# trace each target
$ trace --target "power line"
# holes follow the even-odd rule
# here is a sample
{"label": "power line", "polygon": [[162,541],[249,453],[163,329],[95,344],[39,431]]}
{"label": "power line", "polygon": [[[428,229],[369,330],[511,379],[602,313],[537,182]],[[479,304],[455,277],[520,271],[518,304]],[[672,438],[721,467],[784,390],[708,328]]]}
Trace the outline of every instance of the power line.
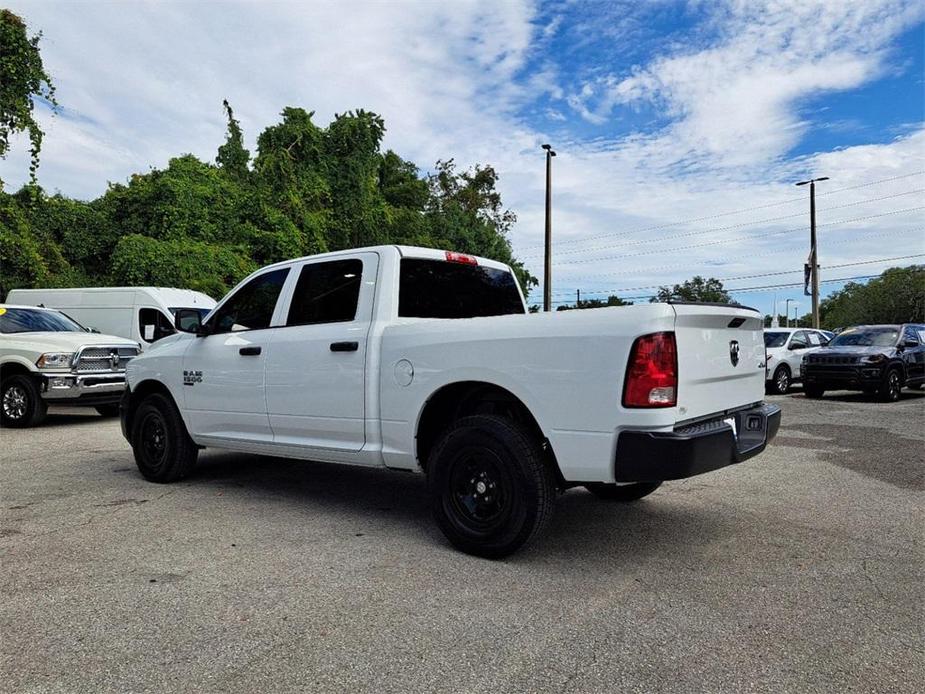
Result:
{"label": "power line", "polygon": [[[620,242],[613,244],[563,251],[556,255],[571,255],[636,245],[641,245],[660,242],[675,239],[723,232],[750,226],[755,226],[767,222],[773,222],[805,216],[804,211],[793,214],[719,227],[686,232],[669,236],[664,236]],[[920,188],[870,199],[863,200],[825,208],[821,211],[835,210],[900,197],[907,195],[925,192],[925,188]],[[525,256],[527,259],[536,257],[536,254]]]}
{"label": "power line", "polygon": [[[916,258],[925,257],[925,253],[861,261],[824,266],[820,269],[835,269],[888,262]],[[795,270],[779,271],[724,278],[715,278],[722,282],[802,273],[802,269]],[[621,288],[609,290],[587,291],[582,292],[587,295],[599,295],[606,294],[611,295],[621,291],[635,291],[660,288],[667,285],[653,285]],[[558,292],[553,295],[570,295],[574,292]]]}
{"label": "power line", "polygon": [[[754,287],[732,288],[727,288],[726,291],[730,293],[745,293],[763,291],[769,291],[777,289],[803,286],[803,282],[768,285]],[[826,280],[820,280],[821,284],[844,282],[858,280],[880,278],[882,274],[848,277],[837,278]],[[623,300],[638,300],[655,298],[657,295],[644,295],[624,297],[619,297]],[[569,300],[553,301],[552,304],[571,304]]]}
{"label": "power line", "polygon": [[[671,265],[661,265],[653,267],[614,270],[610,272],[589,274],[584,274],[567,278],[570,283],[587,282],[598,282],[609,279],[615,276],[620,276],[644,274],[682,268],[690,268],[690,262]],[[905,232],[912,231],[925,231],[925,228],[906,229],[900,228],[891,228],[865,233],[864,238],[836,238],[827,240],[828,245],[853,242],[895,233],[899,231]],[[726,258],[721,262],[715,263],[709,267],[712,268],[733,264],[737,261],[748,260],[753,260],[755,256],[754,253],[748,255]],[[792,254],[796,252],[791,248],[784,248],[779,250],[762,251],[762,257],[785,254]]]}
{"label": "power line", "polygon": [[[737,240],[729,238],[711,242],[676,247],[667,250],[659,249],[630,254],[619,254],[610,256],[563,261],[557,265],[577,264],[633,257],[656,254],[669,254],[673,252],[722,244]],[[819,227],[845,224],[893,215],[922,210],[925,206],[909,208],[833,222],[816,225]],[[759,236],[774,236],[805,231],[804,226],[784,230],[767,232]],[[755,235],[748,238],[752,239],[760,235]]]}
{"label": "power line", "polygon": [[[623,232],[610,232],[588,237],[561,241],[557,243],[557,247],[579,243],[584,243],[603,238],[612,238],[688,224],[714,219],[777,206],[799,202],[805,202],[805,196],[795,196],[785,200],[713,214],[691,219],[665,223]],[[816,196],[820,197],[830,195],[912,177],[925,174],[925,169],[905,174],[826,191]],[[536,248],[543,248],[542,244],[523,247],[523,250],[527,251]]]}

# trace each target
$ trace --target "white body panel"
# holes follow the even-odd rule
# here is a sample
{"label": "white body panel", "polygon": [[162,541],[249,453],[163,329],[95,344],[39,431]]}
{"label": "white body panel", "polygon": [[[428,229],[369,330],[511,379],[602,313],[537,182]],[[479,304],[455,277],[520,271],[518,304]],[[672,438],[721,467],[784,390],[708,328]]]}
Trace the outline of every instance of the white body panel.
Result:
{"label": "white body panel", "polygon": [[[820,331],[806,328],[774,328],[765,330],[766,333],[784,333],[789,334],[784,344],[778,347],[766,347],[767,360],[766,379],[769,381],[773,380],[776,369],[783,363],[787,366],[791,375],[791,382],[800,380],[800,369],[802,360],[805,355],[816,351],[829,341],[829,337]],[[799,347],[798,342],[801,335],[806,337],[804,341],[810,346],[803,348]]]}
{"label": "white body panel", "polygon": [[[128,366],[132,389],[151,378],[169,386],[197,443],[290,457],[419,470],[415,447],[417,427],[428,400],[445,385],[469,381],[488,383],[509,391],[527,407],[550,444],[564,478],[569,481],[614,481],[614,455],[621,430],[670,431],[679,423],[758,403],[764,393],[764,357],[760,321],[757,312],[745,308],[654,304],[533,315],[529,314],[453,320],[397,317],[399,268],[401,257],[445,259],[441,251],[390,246],[329,254],[279,264],[255,273],[332,259],[361,258],[365,264],[357,317],[353,322],[283,327],[298,272],[290,272],[268,329],[199,337],[185,334],[159,342]],[[679,352],[678,406],[653,409],[627,409],[621,405],[624,378],[632,345],[639,335],[674,330]],[[202,383],[183,387],[182,370],[202,370]],[[357,352],[332,353],[331,342],[357,341]],[[259,357],[240,357],[236,349],[246,343],[263,347]],[[730,342],[739,342],[739,364],[730,362]],[[478,264],[505,270],[501,263],[479,259]]]}
{"label": "white body panel", "polygon": [[172,308],[196,308],[209,310],[216,305],[215,301],[203,293],[191,290],[155,287],[113,287],[106,288],[14,289],[9,292],[8,302],[34,306],[42,305],[63,311],[81,324],[107,334],[115,335],[138,342],[144,347],[153,342],[153,325],[150,321],[159,313],[163,322],[169,326],[173,325]]}

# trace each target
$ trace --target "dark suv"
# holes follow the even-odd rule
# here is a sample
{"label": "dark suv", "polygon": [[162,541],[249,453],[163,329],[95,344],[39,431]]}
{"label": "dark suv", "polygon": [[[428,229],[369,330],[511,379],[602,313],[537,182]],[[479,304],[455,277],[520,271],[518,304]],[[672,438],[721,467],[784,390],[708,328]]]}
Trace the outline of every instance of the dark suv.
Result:
{"label": "dark suv", "polygon": [[800,368],[806,397],[821,398],[826,390],[858,390],[877,395],[882,401],[897,401],[902,387],[921,388],[925,379],[925,324],[903,324],[899,325],[872,325],[847,328],[834,337],[826,346],[804,357]]}

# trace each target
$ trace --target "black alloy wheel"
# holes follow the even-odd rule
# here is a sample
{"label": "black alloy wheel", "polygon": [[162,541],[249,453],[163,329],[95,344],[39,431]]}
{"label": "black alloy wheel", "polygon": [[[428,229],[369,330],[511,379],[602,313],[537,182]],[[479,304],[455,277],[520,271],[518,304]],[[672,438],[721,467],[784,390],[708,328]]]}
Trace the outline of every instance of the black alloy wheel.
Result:
{"label": "black alloy wheel", "polygon": [[899,399],[902,386],[902,381],[900,371],[895,368],[890,368],[885,375],[879,391],[879,396],[882,401],[887,402],[894,402]]}

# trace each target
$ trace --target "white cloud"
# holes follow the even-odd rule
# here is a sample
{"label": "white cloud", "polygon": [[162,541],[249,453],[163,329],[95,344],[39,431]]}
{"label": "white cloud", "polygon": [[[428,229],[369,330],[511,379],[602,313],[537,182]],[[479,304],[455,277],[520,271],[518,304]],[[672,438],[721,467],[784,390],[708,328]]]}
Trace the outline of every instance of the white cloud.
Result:
{"label": "white cloud", "polygon": [[[696,33],[697,46],[671,47],[629,73],[618,65],[602,65],[604,76],[573,89],[568,66],[557,64],[549,43],[565,33],[569,19],[540,20],[532,5],[525,1],[460,3],[152,4],[123,6],[58,3],[14,3],[13,8],[44,33],[43,54],[67,112],[49,120],[39,177],[46,188],[84,197],[97,196],[107,185],[187,151],[209,161],[224,138],[223,98],[229,98],[253,148],[258,132],[276,120],[282,107],[295,104],[317,112],[316,122],[324,126],[335,114],[358,106],[383,114],[388,130],[385,144],[426,168],[439,158],[454,157],[461,166],[490,162],[499,173],[504,202],[520,216],[512,234],[515,247],[538,275],[543,224],[543,155],[538,146],[551,138],[530,125],[537,94],[552,101],[535,108],[555,124],[554,233],[557,243],[555,291],[598,290],[678,282],[696,273],[727,277],[802,268],[807,246],[804,233],[768,235],[805,223],[805,189],[793,189],[793,180],[815,174],[832,176],[828,190],[925,170],[925,129],[914,123],[900,139],[788,160],[784,155],[814,124],[799,112],[802,99],[865,84],[902,62],[890,52],[894,36],[922,16],[918,4],[895,1],[703,4],[713,23]],[[919,212],[822,229],[823,264],[921,252],[923,219]],[[671,124],[657,132],[586,139],[560,118],[568,98],[590,120],[609,125],[622,108],[648,102],[671,116]],[[830,211],[828,207],[925,186],[925,175],[820,197],[820,219],[837,220],[914,206],[906,197]],[[17,141],[11,157],[0,164],[0,176],[13,188],[27,177],[25,141]],[[787,215],[796,217],[656,243],[648,240]],[[619,40],[631,40],[637,25],[630,16],[613,29]],[[694,222],[676,223],[754,206],[761,209]],[[718,240],[723,243],[680,250],[682,246]],[[763,282],[799,280],[799,274]]]}

